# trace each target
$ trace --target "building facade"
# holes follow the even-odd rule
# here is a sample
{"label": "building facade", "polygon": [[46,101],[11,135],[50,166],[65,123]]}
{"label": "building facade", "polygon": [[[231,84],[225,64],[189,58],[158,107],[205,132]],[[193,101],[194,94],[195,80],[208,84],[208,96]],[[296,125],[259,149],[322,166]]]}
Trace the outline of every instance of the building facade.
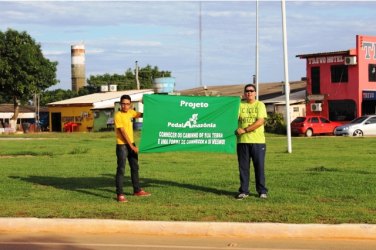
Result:
{"label": "building facade", "polygon": [[376,36],[356,35],[356,48],[343,51],[326,52],[318,53],[296,55],[302,59],[306,59],[307,97],[306,111],[307,115],[321,115],[327,117],[333,121],[349,121],[362,115],[376,113]]}
{"label": "building facade", "polygon": [[115,112],[120,107],[116,105],[122,95],[131,95],[132,103],[141,113],[143,110],[143,106],[139,107],[144,94],[154,94],[153,89],[141,89],[143,90],[113,91],[92,94],[73,98],[51,103],[48,104],[48,108],[50,120],[49,122],[50,126],[49,128],[50,132],[78,132],[101,131],[106,130],[111,125],[109,121],[111,120]]}
{"label": "building facade", "polygon": [[[39,112],[37,112],[37,108],[33,106],[27,105],[23,105],[19,107],[19,112],[16,123],[15,129],[11,127],[10,122],[11,124],[11,119],[14,115],[14,104],[0,104],[0,134],[6,132],[12,133],[23,130],[23,124],[28,123],[30,126],[29,132],[34,132],[47,131],[49,125],[48,122],[48,115],[49,115],[47,107],[39,107]],[[39,113],[39,124],[37,118]]]}
{"label": "building facade", "polygon": [[[306,91],[305,90],[301,90],[289,94],[289,107],[290,121],[292,121],[297,117],[306,115],[306,107],[305,103]],[[283,115],[284,120],[287,121],[286,106],[286,96],[284,95],[280,95],[278,96],[273,98],[267,99],[262,99],[266,107],[268,115],[270,115],[274,113],[278,113]]]}

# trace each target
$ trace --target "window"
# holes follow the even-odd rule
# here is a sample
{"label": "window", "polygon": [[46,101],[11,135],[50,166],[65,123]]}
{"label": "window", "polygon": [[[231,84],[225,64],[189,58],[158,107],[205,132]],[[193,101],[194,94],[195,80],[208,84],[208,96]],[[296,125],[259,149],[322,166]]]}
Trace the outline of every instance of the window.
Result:
{"label": "window", "polygon": [[293,122],[296,123],[301,123],[305,121],[306,119],[306,117],[298,117],[294,119]]}
{"label": "window", "polygon": [[350,121],[356,118],[356,106],[355,101],[351,100],[330,100],[329,102],[328,100],[329,112],[329,120],[334,121]]}
{"label": "window", "polygon": [[348,81],[348,66],[346,65],[332,65],[331,68],[331,82],[334,83],[347,83]]}
{"label": "window", "polygon": [[312,67],[311,70],[311,82],[312,86],[311,90],[312,94],[320,94],[320,67]]}
{"label": "window", "polygon": [[322,117],[320,117],[321,124],[322,123],[330,123],[330,121]]}
{"label": "window", "polygon": [[293,107],[293,112],[299,112],[299,107]]}
{"label": "window", "polygon": [[368,70],[369,76],[369,82],[376,82],[376,64],[369,64]]}
{"label": "window", "polygon": [[373,117],[371,118],[367,121],[365,122],[368,124],[372,124],[376,123],[376,117]]}
{"label": "window", "polygon": [[319,123],[319,119],[316,117],[312,117],[311,119],[311,123]]}

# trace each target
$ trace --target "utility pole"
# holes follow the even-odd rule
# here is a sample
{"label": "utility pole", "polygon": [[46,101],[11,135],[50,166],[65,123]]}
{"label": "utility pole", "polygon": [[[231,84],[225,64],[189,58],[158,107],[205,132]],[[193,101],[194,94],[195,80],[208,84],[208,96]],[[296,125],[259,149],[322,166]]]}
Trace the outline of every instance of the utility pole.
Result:
{"label": "utility pole", "polygon": [[135,61],[135,74],[136,80],[137,90],[140,90],[140,84],[138,75],[139,73],[138,61]]}
{"label": "utility pole", "polygon": [[34,93],[34,101],[35,117],[35,126],[36,132],[40,132],[40,94],[38,93]]}
{"label": "utility pole", "polygon": [[256,98],[258,101],[259,97],[259,50],[258,45],[259,41],[258,26],[259,26],[258,19],[258,7],[259,5],[258,0],[256,0],[256,50],[255,52],[256,56],[255,72],[254,79],[254,83],[256,86],[257,91],[256,92]]}
{"label": "utility pole", "polygon": [[202,5],[200,0],[199,2],[199,79],[200,87],[202,87],[203,86],[202,81]]}
{"label": "utility pole", "polygon": [[288,68],[288,61],[287,40],[287,34],[286,23],[285,4],[285,0],[282,0],[281,4],[282,10],[282,23],[283,43],[284,61],[284,65],[285,85],[285,89],[286,115],[287,135],[287,143],[288,145],[287,152],[290,153],[292,152],[291,138],[290,109],[289,101],[290,89],[289,81]]}

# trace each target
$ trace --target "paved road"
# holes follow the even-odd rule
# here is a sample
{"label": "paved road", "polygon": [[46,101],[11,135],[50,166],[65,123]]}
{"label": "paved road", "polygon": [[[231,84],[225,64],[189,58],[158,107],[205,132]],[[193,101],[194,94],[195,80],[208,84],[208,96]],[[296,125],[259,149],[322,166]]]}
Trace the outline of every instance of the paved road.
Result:
{"label": "paved road", "polygon": [[68,249],[77,250],[138,249],[143,250],[148,249],[197,250],[195,249],[242,250],[246,249],[255,250],[307,250],[311,249],[320,250],[376,250],[376,225],[366,224],[348,224],[332,225],[310,224],[251,223],[215,222],[177,222],[109,220],[83,219],[49,219],[27,218],[0,218],[0,250],[63,250]]}
{"label": "paved road", "polygon": [[99,234],[39,233],[0,233],[0,250],[11,250],[113,250],[127,249],[142,250],[149,249],[154,250],[161,249],[166,250],[235,250],[285,250],[289,249],[298,250],[376,250],[376,240],[342,240],[298,239],[291,238],[289,239],[263,239],[228,237],[176,236],[129,235],[114,233],[109,234],[103,233]]}

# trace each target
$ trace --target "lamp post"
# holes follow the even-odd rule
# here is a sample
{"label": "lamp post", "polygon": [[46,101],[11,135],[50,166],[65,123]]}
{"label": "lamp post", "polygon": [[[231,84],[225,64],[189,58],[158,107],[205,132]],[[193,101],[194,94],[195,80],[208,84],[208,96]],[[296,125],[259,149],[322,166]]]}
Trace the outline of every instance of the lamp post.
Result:
{"label": "lamp post", "polygon": [[200,0],[199,3],[199,82],[201,87],[203,86],[202,79],[202,4]]}
{"label": "lamp post", "polygon": [[139,73],[138,61],[135,61],[135,72],[136,82],[137,90],[140,90]]}
{"label": "lamp post", "polygon": [[283,40],[284,64],[285,88],[285,93],[286,111],[287,139],[287,143],[288,147],[287,148],[287,152],[290,153],[292,152],[291,137],[291,132],[290,109],[289,100],[290,88],[289,84],[288,67],[288,61],[287,40],[286,20],[285,9],[285,0],[281,0],[282,16],[282,20]]}
{"label": "lamp post", "polygon": [[258,7],[259,5],[258,0],[256,0],[256,42],[255,55],[256,53],[255,60],[256,60],[255,67],[254,83],[256,86],[257,91],[256,94],[256,98],[258,101],[259,97],[259,76],[259,50],[258,45],[259,41],[258,28],[259,25],[258,20]]}

